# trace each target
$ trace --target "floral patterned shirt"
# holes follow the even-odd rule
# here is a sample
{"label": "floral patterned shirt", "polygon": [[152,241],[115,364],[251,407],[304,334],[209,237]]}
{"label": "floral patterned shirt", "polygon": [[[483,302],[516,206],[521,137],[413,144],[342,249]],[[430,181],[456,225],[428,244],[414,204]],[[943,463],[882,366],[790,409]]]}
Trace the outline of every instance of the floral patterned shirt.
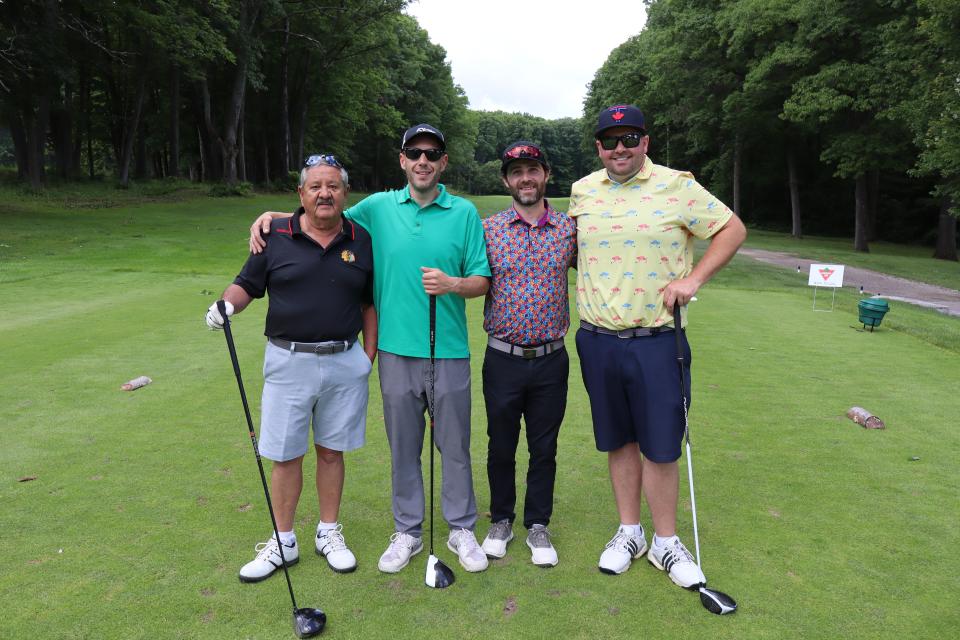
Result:
{"label": "floral patterned shirt", "polygon": [[575,224],[569,216],[553,209],[547,202],[545,215],[534,225],[530,225],[512,208],[493,215],[483,221],[488,259],[492,274],[491,286],[486,297],[484,311],[484,328],[491,336],[512,344],[522,346],[536,346],[563,338],[569,327],[568,268],[575,266],[577,253]]}

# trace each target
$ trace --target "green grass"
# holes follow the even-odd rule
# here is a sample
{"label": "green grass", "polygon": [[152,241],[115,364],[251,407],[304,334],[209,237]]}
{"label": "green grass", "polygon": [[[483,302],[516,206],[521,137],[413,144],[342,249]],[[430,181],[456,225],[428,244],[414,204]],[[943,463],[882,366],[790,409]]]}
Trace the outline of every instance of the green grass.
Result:
{"label": "green grass", "polygon": [[[715,617],[643,560],[619,578],[601,575],[594,564],[617,523],[603,456],[593,446],[589,412],[571,336],[570,401],[560,437],[554,530],[561,565],[548,571],[534,568],[521,538],[484,574],[468,575],[439,543],[438,552],[456,571],[458,583],[443,592],[422,585],[424,555],[394,577],[378,573],[375,563],[391,532],[389,462],[376,376],[372,380],[366,447],[349,455],[342,521],[361,566],[353,575],[335,575],[308,548],[317,508],[308,482],[295,525],[305,545],[302,560],[291,572],[300,605],[321,606],[330,617],[326,638],[486,637],[828,638],[942,638],[960,623],[952,595],[960,591],[957,559],[960,438],[954,424],[959,321],[895,302],[877,333],[856,331],[855,296],[839,292],[834,313],[813,312],[810,291],[793,273],[738,258],[699,295],[691,310],[695,389],[691,417],[704,567],[712,585],[738,598],[742,610],[733,616]],[[181,194],[175,198],[65,211],[54,199],[12,198],[0,204],[0,297],[0,460],[3,513],[0,638],[290,638],[288,599],[281,576],[258,585],[240,584],[235,573],[270,529],[223,335],[206,331],[202,313],[243,264],[247,229],[256,211],[291,207],[290,196],[212,199]],[[235,320],[239,355],[255,416],[258,412],[265,304],[259,301]],[[480,357],[473,358],[473,474],[481,512],[488,505]],[[865,406],[887,421],[886,431],[866,431],[842,416],[853,405]],[[482,354],[481,300],[468,304],[473,354]],[[118,391],[121,382],[148,374],[154,384],[132,393]],[[690,532],[689,502],[681,498],[680,531]]]}

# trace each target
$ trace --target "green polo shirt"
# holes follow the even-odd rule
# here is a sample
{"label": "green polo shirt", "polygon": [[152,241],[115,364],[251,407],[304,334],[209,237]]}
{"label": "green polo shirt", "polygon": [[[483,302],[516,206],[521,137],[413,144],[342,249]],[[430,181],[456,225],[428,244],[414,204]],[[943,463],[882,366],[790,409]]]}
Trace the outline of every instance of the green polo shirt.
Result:
{"label": "green polo shirt", "polygon": [[[429,358],[429,302],[423,289],[421,266],[438,268],[448,275],[457,277],[490,276],[481,221],[474,205],[465,199],[449,194],[441,183],[438,197],[423,209],[411,198],[409,185],[402,190],[372,194],[346,211],[345,215],[368,230],[373,240],[374,270],[374,298],[379,320],[379,348],[396,355]],[[455,294],[447,294],[437,298],[436,358],[469,358],[464,298]]]}

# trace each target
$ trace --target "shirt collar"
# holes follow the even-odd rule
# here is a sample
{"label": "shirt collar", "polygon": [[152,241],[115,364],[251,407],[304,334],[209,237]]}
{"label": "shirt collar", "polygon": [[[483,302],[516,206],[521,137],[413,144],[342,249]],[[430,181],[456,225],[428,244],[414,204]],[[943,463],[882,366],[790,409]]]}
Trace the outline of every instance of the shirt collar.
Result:
{"label": "shirt collar", "polygon": [[[334,239],[334,243],[342,237],[349,237],[351,241],[355,239],[356,234],[353,222],[341,214],[342,225],[342,229]],[[290,224],[291,234],[299,234],[304,235],[300,222],[301,218],[301,214],[305,214],[305,209],[301,205],[294,213],[290,220]]]}
{"label": "shirt collar", "polygon": [[[557,213],[550,205],[548,200],[544,198],[545,209],[544,213],[535,225],[530,226],[543,227],[547,225],[558,226]],[[528,224],[520,215],[515,208],[510,209],[514,214],[514,218],[509,222],[512,223],[519,221]]]}
{"label": "shirt collar", "polygon": [[[449,209],[452,205],[452,196],[446,190],[444,185],[441,183],[437,185],[438,190],[438,194],[434,201],[426,206],[434,204],[442,208]],[[409,182],[403,189],[398,192],[398,203],[404,203],[409,201],[417,204],[410,194],[410,186]]]}
{"label": "shirt collar", "polygon": [[621,183],[616,181],[610,177],[608,172],[604,169],[602,170],[603,174],[602,180],[614,184],[627,185],[636,181],[646,180],[650,178],[653,172],[653,163],[651,158],[647,155],[645,156],[643,164],[639,172],[627,180]]}

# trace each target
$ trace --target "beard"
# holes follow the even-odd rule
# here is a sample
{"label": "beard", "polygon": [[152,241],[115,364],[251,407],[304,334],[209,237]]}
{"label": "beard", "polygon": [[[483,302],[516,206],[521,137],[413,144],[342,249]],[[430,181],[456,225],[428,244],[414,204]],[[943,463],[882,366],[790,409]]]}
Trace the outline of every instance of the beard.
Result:
{"label": "beard", "polygon": [[545,185],[538,185],[540,184],[534,186],[532,194],[528,193],[522,196],[519,188],[510,190],[511,194],[515,201],[525,206],[533,205],[542,199],[545,193]]}

